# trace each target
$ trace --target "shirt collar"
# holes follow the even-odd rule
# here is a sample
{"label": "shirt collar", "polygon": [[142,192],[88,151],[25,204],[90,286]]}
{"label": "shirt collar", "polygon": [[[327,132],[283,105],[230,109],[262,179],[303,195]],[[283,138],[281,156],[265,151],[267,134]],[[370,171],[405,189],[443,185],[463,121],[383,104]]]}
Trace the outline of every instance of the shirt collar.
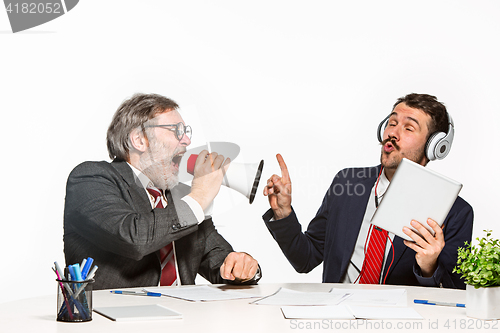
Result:
{"label": "shirt collar", "polygon": [[142,186],[143,186],[146,190],[148,186],[150,186],[154,187],[154,185],[152,181],[144,174],[139,170],[127,162],[127,163],[131,168],[134,173],[139,180]]}
{"label": "shirt collar", "polygon": [[379,181],[377,188],[377,195],[380,197],[384,195],[385,193],[385,192],[390,184],[390,182],[387,178],[385,174],[385,172],[381,172],[380,178]]}

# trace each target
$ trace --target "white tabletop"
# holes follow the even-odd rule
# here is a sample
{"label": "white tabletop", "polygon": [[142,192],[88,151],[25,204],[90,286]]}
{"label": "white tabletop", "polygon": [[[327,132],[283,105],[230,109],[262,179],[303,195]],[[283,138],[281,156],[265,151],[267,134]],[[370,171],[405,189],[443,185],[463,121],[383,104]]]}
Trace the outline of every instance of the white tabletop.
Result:
{"label": "white tabletop", "polygon": [[407,306],[413,307],[425,320],[342,320],[338,321],[326,320],[289,320],[284,318],[279,306],[248,304],[255,299],[205,302],[192,302],[164,296],[158,297],[133,296],[112,294],[107,290],[93,291],[93,308],[111,306],[149,304],[161,304],[184,315],[182,319],[125,322],[114,322],[94,312],[92,321],[84,323],[64,323],[56,321],[56,287],[54,287],[54,295],[22,300],[0,304],[0,331],[5,332],[87,332],[106,332],[135,333],[156,330],[167,332],[258,332],[333,331],[397,330],[420,332],[450,332],[465,331],[470,332],[479,330],[490,331],[500,331],[499,323],[493,321],[487,322],[466,317],[465,308],[414,304],[413,299],[427,299],[446,302],[465,303],[465,291],[447,289],[399,286],[306,283],[301,284],[263,284],[255,286],[236,287],[232,286],[219,286],[264,296],[274,293],[281,287],[299,291],[328,291],[332,288],[405,288],[407,292]]}

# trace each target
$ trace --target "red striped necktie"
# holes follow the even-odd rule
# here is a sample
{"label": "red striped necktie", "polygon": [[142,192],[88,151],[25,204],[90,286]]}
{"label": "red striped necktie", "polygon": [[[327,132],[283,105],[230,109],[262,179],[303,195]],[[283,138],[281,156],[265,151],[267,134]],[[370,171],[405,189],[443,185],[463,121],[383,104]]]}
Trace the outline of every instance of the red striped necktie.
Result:
{"label": "red striped necktie", "polygon": [[[177,280],[175,264],[175,258],[173,246],[173,243],[171,243],[160,249],[160,258],[162,270],[160,281],[160,286],[170,286],[174,284]],[[163,194],[161,190],[157,188],[152,186],[148,186],[147,190],[153,197],[155,202],[154,204],[154,208],[166,208],[163,204],[162,199]]]}
{"label": "red striped necktie", "polygon": [[372,226],[369,241],[368,248],[363,262],[362,273],[360,280],[360,284],[378,284],[380,280],[380,276],[384,257],[387,238],[388,232],[378,227]]}

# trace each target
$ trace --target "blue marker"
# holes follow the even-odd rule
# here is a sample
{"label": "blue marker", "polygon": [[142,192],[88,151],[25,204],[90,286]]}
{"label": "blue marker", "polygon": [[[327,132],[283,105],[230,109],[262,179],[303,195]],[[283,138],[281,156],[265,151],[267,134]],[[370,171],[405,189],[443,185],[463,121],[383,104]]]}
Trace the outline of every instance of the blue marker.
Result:
{"label": "blue marker", "polygon": [[87,276],[91,266],[92,266],[94,259],[90,257],[88,258],[87,258],[81,272],[82,278],[84,280],[86,280]]}
{"label": "blue marker", "polygon": [[416,299],[415,298],[414,303],[419,304],[433,305],[444,306],[457,307],[461,307],[465,308],[466,307],[465,304],[460,303],[456,303],[442,302],[437,301],[423,300]]}
{"label": "blue marker", "polygon": [[80,265],[77,263],[72,266],[73,268],[76,279],[76,281],[83,281],[81,273]]}
{"label": "blue marker", "polygon": [[77,278],[74,265],[70,265],[69,264],[68,269],[70,276],[70,280],[73,281],[77,281]]}

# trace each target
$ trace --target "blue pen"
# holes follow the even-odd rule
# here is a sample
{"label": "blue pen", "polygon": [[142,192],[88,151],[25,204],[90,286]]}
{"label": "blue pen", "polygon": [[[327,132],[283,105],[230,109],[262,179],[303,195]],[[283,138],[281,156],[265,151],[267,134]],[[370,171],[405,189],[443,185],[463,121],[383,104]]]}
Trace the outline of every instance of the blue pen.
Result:
{"label": "blue pen", "polygon": [[162,295],[161,293],[147,292],[126,291],[115,290],[114,291],[110,291],[111,293],[127,295],[148,296],[159,297]]}
{"label": "blue pen", "polygon": [[433,305],[444,306],[457,307],[461,307],[465,308],[465,304],[460,303],[456,303],[442,302],[437,301],[423,300],[416,299],[415,298],[414,303],[419,304]]}

